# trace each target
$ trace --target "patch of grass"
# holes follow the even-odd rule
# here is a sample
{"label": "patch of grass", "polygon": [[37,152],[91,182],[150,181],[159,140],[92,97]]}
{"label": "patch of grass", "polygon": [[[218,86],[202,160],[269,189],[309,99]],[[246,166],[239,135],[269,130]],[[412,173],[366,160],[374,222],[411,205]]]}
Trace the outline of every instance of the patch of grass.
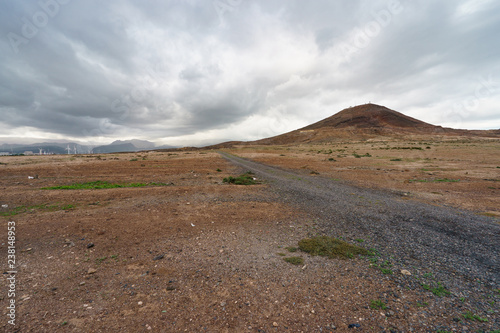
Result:
{"label": "patch of grass", "polygon": [[364,241],[364,239],[355,239],[356,242],[363,243]]}
{"label": "patch of grass", "polygon": [[284,258],[285,261],[294,265],[302,265],[304,263],[304,259],[300,257],[287,257],[289,258]]}
{"label": "patch of grass", "polygon": [[470,311],[468,311],[461,315],[465,318],[465,319],[475,321],[484,322],[488,322],[488,319],[484,318],[481,317],[475,314]]}
{"label": "patch of grass", "polygon": [[281,253],[277,253],[277,255],[282,256],[287,256],[285,255],[287,254],[283,253],[279,252]]}
{"label": "patch of grass", "polygon": [[328,161],[332,161],[334,162],[337,161],[333,158],[329,158]]}
{"label": "patch of grass", "polygon": [[32,211],[49,211],[68,210],[76,208],[76,206],[70,204],[61,206],[56,204],[55,205],[43,204],[39,204],[41,205],[23,206],[25,205],[19,206],[5,212],[0,212],[0,216],[9,217],[9,216],[13,216],[27,212]]}
{"label": "patch of grass", "polygon": [[430,291],[435,295],[439,297],[446,296],[452,294],[440,283],[442,282],[438,282],[437,286],[435,287],[430,286],[432,285],[422,284],[422,287],[426,290]]}
{"label": "patch of grass", "polygon": [[286,251],[287,250],[290,252],[297,252],[298,248],[296,247],[286,247]]}
{"label": "patch of grass", "polygon": [[44,190],[71,190],[94,189],[100,189],[121,188],[139,187],[154,186],[166,186],[169,184],[153,182],[147,183],[126,183],[120,184],[116,183],[112,183],[105,181],[93,181],[95,182],[77,183],[70,185],[63,185],[59,186],[47,187],[41,188]]}
{"label": "patch of grass", "polygon": [[96,264],[100,264],[109,258],[105,257],[102,257],[100,258],[95,259],[96,263]]}
{"label": "patch of grass", "polygon": [[323,256],[330,258],[351,258],[357,255],[369,255],[370,251],[358,246],[350,244],[341,240],[332,237],[324,236],[318,236],[318,237],[303,239],[299,242],[299,249],[304,252],[308,253],[314,256],[318,255]]}
{"label": "patch of grass", "polygon": [[427,302],[421,302],[423,303],[417,302],[417,307],[425,307],[429,305],[429,303]]}
{"label": "patch of grass", "polygon": [[[393,266],[389,261],[383,261],[382,263],[378,264],[377,265],[378,259],[373,257],[371,259],[370,257],[371,267],[372,267],[380,269],[381,272],[386,275],[392,275],[393,273],[392,269],[389,268]],[[373,255],[373,251],[371,254]]]}
{"label": "patch of grass", "polygon": [[215,171],[217,172],[221,172],[223,171],[219,168]]}
{"label": "patch of grass", "polygon": [[246,173],[241,175],[237,177],[233,177],[231,176],[223,179],[224,184],[225,183],[239,185],[253,185],[257,184],[257,182],[253,176],[253,173],[249,172]]}
{"label": "patch of grass", "polygon": [[[389,149],[396,150],[423,150],[423,148],[421,147],[392,147]],[[389,148],[384,148],[387,149]]]}
{"label": "patch of grass", "polygon": [[400,158],[396,158],[394,159],[390,159],[390,161],[402,161],[402,159]]}
{"label": "patch of grass", "polygon": [[356,158],[368,157],[372,157],[372,155],[368,153],[364,154],[365,155],[360,155],[356,153],[353,153],[353,156]]}
{"label": "patch of grass", "polygon": [[434,182],[460,182],[460,179],[452,179],[445,178],[441,179],[435,179]]}
{"label": "patch of grass", "polygon": [[370,304],[370,308],[375,309],[380,309],[384,310],[388,308],[387,307],[385,303],[383,301],[379,300],[371,300]]}
{"label": "patch of grass", "polygon": [[138,161],[138,158],[132,158],[134,159],[130,159],[130,161]]}

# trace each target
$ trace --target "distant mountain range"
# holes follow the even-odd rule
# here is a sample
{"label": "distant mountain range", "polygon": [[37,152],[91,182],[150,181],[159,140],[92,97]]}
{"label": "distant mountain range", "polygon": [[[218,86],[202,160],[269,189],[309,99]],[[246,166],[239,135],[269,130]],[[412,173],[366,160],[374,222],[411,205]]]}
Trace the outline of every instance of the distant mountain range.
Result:
{"label": "distant mountain range", "polygon": [[[418,139],[440,137],[471,137],[500,138],[500,129],[492,130],[469,130],[446,128],[430,124],[408,116],[383,106],[369,103],[345,109],[323,120],[302,128],[276,136],[255,141],[246,142],[242,141],[230,141],[204,148],[215,149],[226,148],[238,145],[291,145],[305,143],[314,143],[329,142],[341,140],[365,140],[372,139],[413,138]],[[157,147],[153,142],[141,140],[117,140],[108,145],[93,146],[69,142],[54,141],[31,144],[6,144],[0,145],[0,154],[21,154],[30,152],[37,154],[41,151],[45,153],[62,154],[67,154],[98,153],[132,152],[144,150],[174,150],[178,147],[164,146]],[[186,147],[185,149],[202,149],[202,148]]]}
{"label": "distant mountain range", "polygon": [[38,154],[41,152],[44,154],[77,154],[98,153],[133,152],[138,151],[156,149],[164,149],[175,148],[170,146],[163,146],[157,147],[153,142],[142,140],[137,140],[117,140],[108,145],[95,146],[82,144],[73,142],[44,142],[29,144],[4,144],[0,145],[0,153],[5,154]]}

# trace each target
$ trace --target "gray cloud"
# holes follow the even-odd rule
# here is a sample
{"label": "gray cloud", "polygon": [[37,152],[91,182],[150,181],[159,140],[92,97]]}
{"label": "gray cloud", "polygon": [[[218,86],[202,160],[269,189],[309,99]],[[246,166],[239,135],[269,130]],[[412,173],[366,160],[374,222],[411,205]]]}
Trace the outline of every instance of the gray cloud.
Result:
{"label": "gray cloud", "polygon": [[313,1],[154,1],[142,2],[127,0],[108,2],[73,0],[43,0],[39,1],[1,1],[0,7],[0,138],[30,136],[98,141],[136,137],[160,142],[190,144],[227,139],[250,139],[276,134],[322,119],[345,107],[372,101],[437,124],[467,128],[500,128],[500,113],[496,110],[500,97],[500,51],[496,35],[500,28],[498,17],[500,6],[497,1],[364,1],[336,2],[323,0]]}

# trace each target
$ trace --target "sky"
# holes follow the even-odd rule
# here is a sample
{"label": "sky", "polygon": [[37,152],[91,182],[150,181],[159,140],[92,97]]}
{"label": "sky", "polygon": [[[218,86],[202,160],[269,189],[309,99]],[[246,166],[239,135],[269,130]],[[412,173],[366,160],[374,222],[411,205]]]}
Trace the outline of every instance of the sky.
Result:
{"label": "sky", "polygon": [[500,129],[500,1],[476,0],[348,0],[254,0],[124,0],[108,1],[86,0],[0,0],[0,143],[15,140],[67,140],[103,144],[119,139],[141,139],[169,145],[203,145],[232,140],[254,140],[287,132],[326,118],[345,108],[370,102],[381,105],[435,125],[468,129]]}

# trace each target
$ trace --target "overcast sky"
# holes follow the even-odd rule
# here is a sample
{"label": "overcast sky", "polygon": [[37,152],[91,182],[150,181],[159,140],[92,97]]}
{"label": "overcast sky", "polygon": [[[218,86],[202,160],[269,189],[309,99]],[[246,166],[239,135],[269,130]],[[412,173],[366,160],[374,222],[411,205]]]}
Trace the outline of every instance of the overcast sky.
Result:
{"label": "overcast sky", "polygon": [[150,140],[160,144],[197,145],[232,140],[251,140],[283,133],[325,118],[347,107],[373,102],[433,124],[456,128],[485,129],[500,128],[500,1],[476,0],[471,1],[427,0],[374,1],[334,0],[166,0],[148,1],[46,0],[36,1],[0,0],[0,142],[22,137],[77,140],[98,143],[134,138]]}

